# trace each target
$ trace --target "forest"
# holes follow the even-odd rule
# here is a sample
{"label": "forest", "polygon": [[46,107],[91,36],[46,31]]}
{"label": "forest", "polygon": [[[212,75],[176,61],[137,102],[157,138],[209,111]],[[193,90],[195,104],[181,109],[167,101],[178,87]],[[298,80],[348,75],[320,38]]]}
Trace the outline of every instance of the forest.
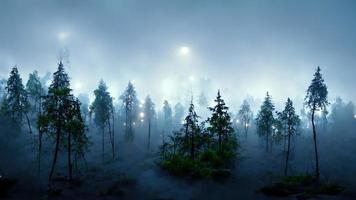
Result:
{"label": "forest", "polygon": [[[188,103],[178,103],[173,106],[166,99],[161,106],[157,106],[148,95],[140,101],[134,84],[130,82],[117,100],[108,91],[108,87],[102,78],[93,92],[95,99],[89,103],[88,95],[82,94],[78,96],[73,95],[69,76],[66,71],[64,64],[60,61],[47,86],[36,70],[29,74],[28,81],[23,83],[18,66],[12,67],[8,78],[1,81],[1,137],[0,194],[2,198],[23,198],[28,197],[45,199],[58,198],[98,198],[102,197],[115,198],[181,198],[167,189],[181,183],[185,187],[210,187],[236,184],[240,186],[247,181],[254,181],[253,187],[243,193],[245,198],[278,197],[295,197],[299,199],[317,198],[328,196],[335,198],[351,198],[355,197],[351,188],[356,185],[352,178],[356,168],[354,164],[347,161],[355,150],[355,138],[356,118],[354,104],[338,98],[331,104],[328,98],[328,89],[320,67],[317,67],[305,95],[303,109],[299,112],[294,108],[292,100],[288,96],[283,110],[276,110],[271,95],[268,91],[257,113],[252,112],[248,99],[244,100],[237,112],[230,110],[223,98],[223,94],[218,90],[212,106],[208,106],[203,93],[196,101],[192,91]],[[205,120],[196,111],[196,107],[205,108],[210,113]],[[165,191],[157,191],[162,184],[167,187]],[[340,140],[329,140],[333,136]],[[194,186],[203,183],[208,186]],[[205,195],[200,193],[197,199]],[[332,151],[339,151],[338,155]]]}
{"label": "forest", "polygon": [[223,1],[201,0],[0,0],[0,199],[19,200],[79,200],[113,199],[134,200],[277,200],[284,199],[311,200],[317,199],[340,200],[356,199],[356,16],[356,0],[227,0]]}

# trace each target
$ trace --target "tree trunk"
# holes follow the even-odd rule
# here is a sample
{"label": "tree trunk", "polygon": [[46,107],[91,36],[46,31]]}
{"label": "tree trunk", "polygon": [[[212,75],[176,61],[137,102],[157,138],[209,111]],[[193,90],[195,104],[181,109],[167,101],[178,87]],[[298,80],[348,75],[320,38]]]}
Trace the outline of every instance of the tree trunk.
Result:
{"label": "tree trunk", "polygon": [[104,127],[102,127],[102,163],[104,163]]}
{"label": "tree trunk", "polygon": [[68,144],[67,148],[68,158],[67,157],[68,161],[68,173],[69,179],[71,182],[72,178],[72,170],[71,155],[71,134],[69,131],[68,136]]}
{"label": "tree trunk", "polygon": [[29,133],[32,134],[32,130],[29,118],[27,113],[25,113],[25,117],[26,117],[29,130]]}
{"label": "tree trunk", "polygon": [[290,140],[291,136],[290,129],[289,127],[288,136],[288,144],[287,148],[286,161],[284,175],[287,176],[288,164],[289,160],[290,146]]}
{"label": "tree trunk", "polygon": [[113,135],[111,127],[110,119],[109,118],[108,123],[109,133],[111,145],[112,147],[112,152],[113,160],[115,158],[115,154],[114,145]]}
{"label": "tree trunk", "polygon": [[149,120],[148,125],[148,152],[150,149],[150,144],[151,130],[151,123]]}
{"label": "tree trunk", "polygon": [[40,176],[41,168],[41,157],[42,141],[42,131],[39,131],[39,136],[38,140],[39,139],[38,154],[38,173]]}
{"label": "tree trunk", "polygon": [[315,104],[313,107],[312,116],[312,120],[313,134],[314,146],[315,154],[316,168],[315,170],[316,180],[319,181],[320,172],[319,171],[319,161],[318,156],[317,143],[316,132],[314,120],[315,110]]}
{"label": "tree trunk", "polygon": [[52,163],[51,170],[49,176],[49,181],[53,180],[52,179],[52,178],[54,171],[55,166],[57,159],[59,149],[60,135],[60,131],[61,133],[60,129],[57,129],[56,134],[56,144],[55,148],[54,157]]}

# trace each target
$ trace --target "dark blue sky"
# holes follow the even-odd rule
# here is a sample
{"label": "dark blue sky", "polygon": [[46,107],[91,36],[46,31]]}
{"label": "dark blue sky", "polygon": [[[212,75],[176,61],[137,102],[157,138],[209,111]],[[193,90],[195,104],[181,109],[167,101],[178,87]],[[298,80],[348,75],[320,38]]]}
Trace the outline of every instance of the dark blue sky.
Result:
{"label": "dark blue sky", "polygon": [[[354,88],[356,81],[356,1],[339,1],[317,0],[299,1],[274,0],[270,1],[137,1],[91,1],[87,0],[69,1],[46,1],[0,0],[0,76],[6,77],[11,66],[17,64],[25,80],[30,72],[37,68],[42,75],[47,71],[54,72],[60,49],[67,48],[69,52],[70,66],[67,66],[76,93],[93,91],[101,77],[107,82],[113,95],[117,97],[129,80],[134,80],[141,98],[151,93],[157,102],[165,98],[173,102],[181,98],[183,93],[192,88],[194,93],[198,93],[202,90],[213,91],[207,93],[209,97],[213,96],[217,88],[222,88],[230,102],[237,105],[249,94],[261,100],[268,89],[278,104],[282,104],[289,95],[300,106],[317,64],[321,66],[330,92],[330,99],[340,96],[348,100],[356,101],[356,94]],[[190,54],[182,55],[178,50],[184,46],[190,47]]]}

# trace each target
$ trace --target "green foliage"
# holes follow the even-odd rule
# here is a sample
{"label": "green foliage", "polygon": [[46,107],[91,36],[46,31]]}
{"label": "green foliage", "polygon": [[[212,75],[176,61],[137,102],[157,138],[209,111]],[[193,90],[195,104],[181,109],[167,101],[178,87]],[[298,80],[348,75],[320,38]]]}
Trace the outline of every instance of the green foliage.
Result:
{"label": "green foliage", "polygon": [[133,85],[130,80],[126,89],[122,95],[121,94],[120,98],[123,102],[124,111],[125,119],[125,139],[126,141],[130,141],[132,142],[134,138],[134,133],[133,124],[136,122],[138,115],[139,104],[136,91]]}
{"label": "green foliage", "polygon": [[25,114],[29,111],[30,107],[30,105],[28,101],[28,96],[21,79],[20,75],[16,66],[11,69],[10,75],[7,81],[7,84],[5,88],[6,92],[6,98],[5,96],[6,101],[3,101],[3,105],[2,107],[3,113],[7,115],[11,118],[13,122],[17,124],[21,124],[24,113]]}
{"label": "green foliage", "polygon": [[238,146],[235,135],[231,126],[230,119],[228,112],[228,107],[226,107],[224,101],[221,99],[220,92],[218,92],[217,105],[211,109],[213,112],[212,117],[207,120],[209,124],[208,128],[205,128],[205,123],[199,124],[198,121],[199,116],[196,114],[193,103],[191,101],[188,114],[185,118],[184,124],[180,131],[174,132],[169,141],[161,145],[160,150],[160,157],[159,166],[177,176],[187,176],[197,178],[213,178],[227,176],[231,173],[228,169],[232,166],[237,155],[237,148]]}
{"label": "green foliage", "polygon": [[113,102],[112,98],[107,90],[108,89],[104,81],[102,80],[101,80],[97,89],[95,90],[94,91],[95,99],[90,107],[90,112],[95,114],[94,115],[94,121],[97,126],[101,129],[103,129],[107,125],[110,120],[111,115],[113,112]]}
{"label": "green foliage", "polygon": [[319,109],[325,110],[327,105],[329,104],[329,103],[327,99],[328,92],[327,87],[322,76],[320,67],[318,66],[311,83],[309,87],[308,88],[307,93],[305,99],[305,103],[308,108],[314,111],[315,111]]}

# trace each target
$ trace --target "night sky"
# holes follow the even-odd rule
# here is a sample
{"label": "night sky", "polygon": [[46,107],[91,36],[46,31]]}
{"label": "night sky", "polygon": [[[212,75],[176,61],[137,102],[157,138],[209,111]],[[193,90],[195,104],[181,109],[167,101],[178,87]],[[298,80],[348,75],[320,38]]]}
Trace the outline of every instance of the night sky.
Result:
{"label": "night sky", "polygon": [[356,80],[356,1],[315,1],[290,1],[286,0],[258,1],[134,1],[91,1],[87,0],[69,1],[0,0],[0,78],[6,78],[12,66],[17,65],[25,82],[29,73],[36,69],[41,75],[55,71],[60,57],[65,52],[66,68],[70,76],[75,94],[89,93],[92,99],[92,93],[101,78],[106,81],[113,96],[117,99],[130,79],[136,86],[141,100],[149,93],[157,103],[167,99],[172,102],[182,101],[182,94],[186,94],[191,89],[196,96],[204,90],[210,99],[215,95],[216,89],[221,88],[223,96],[237,109],[243,98],[251,94],[259,103],[267,90],[271,93],[276,104],[280,106],[289,96],[300,107],[315,69],[319,64],[329,89],[330,101],[339,95],[346,100],[356,101],[356,94],[354,88]]}

